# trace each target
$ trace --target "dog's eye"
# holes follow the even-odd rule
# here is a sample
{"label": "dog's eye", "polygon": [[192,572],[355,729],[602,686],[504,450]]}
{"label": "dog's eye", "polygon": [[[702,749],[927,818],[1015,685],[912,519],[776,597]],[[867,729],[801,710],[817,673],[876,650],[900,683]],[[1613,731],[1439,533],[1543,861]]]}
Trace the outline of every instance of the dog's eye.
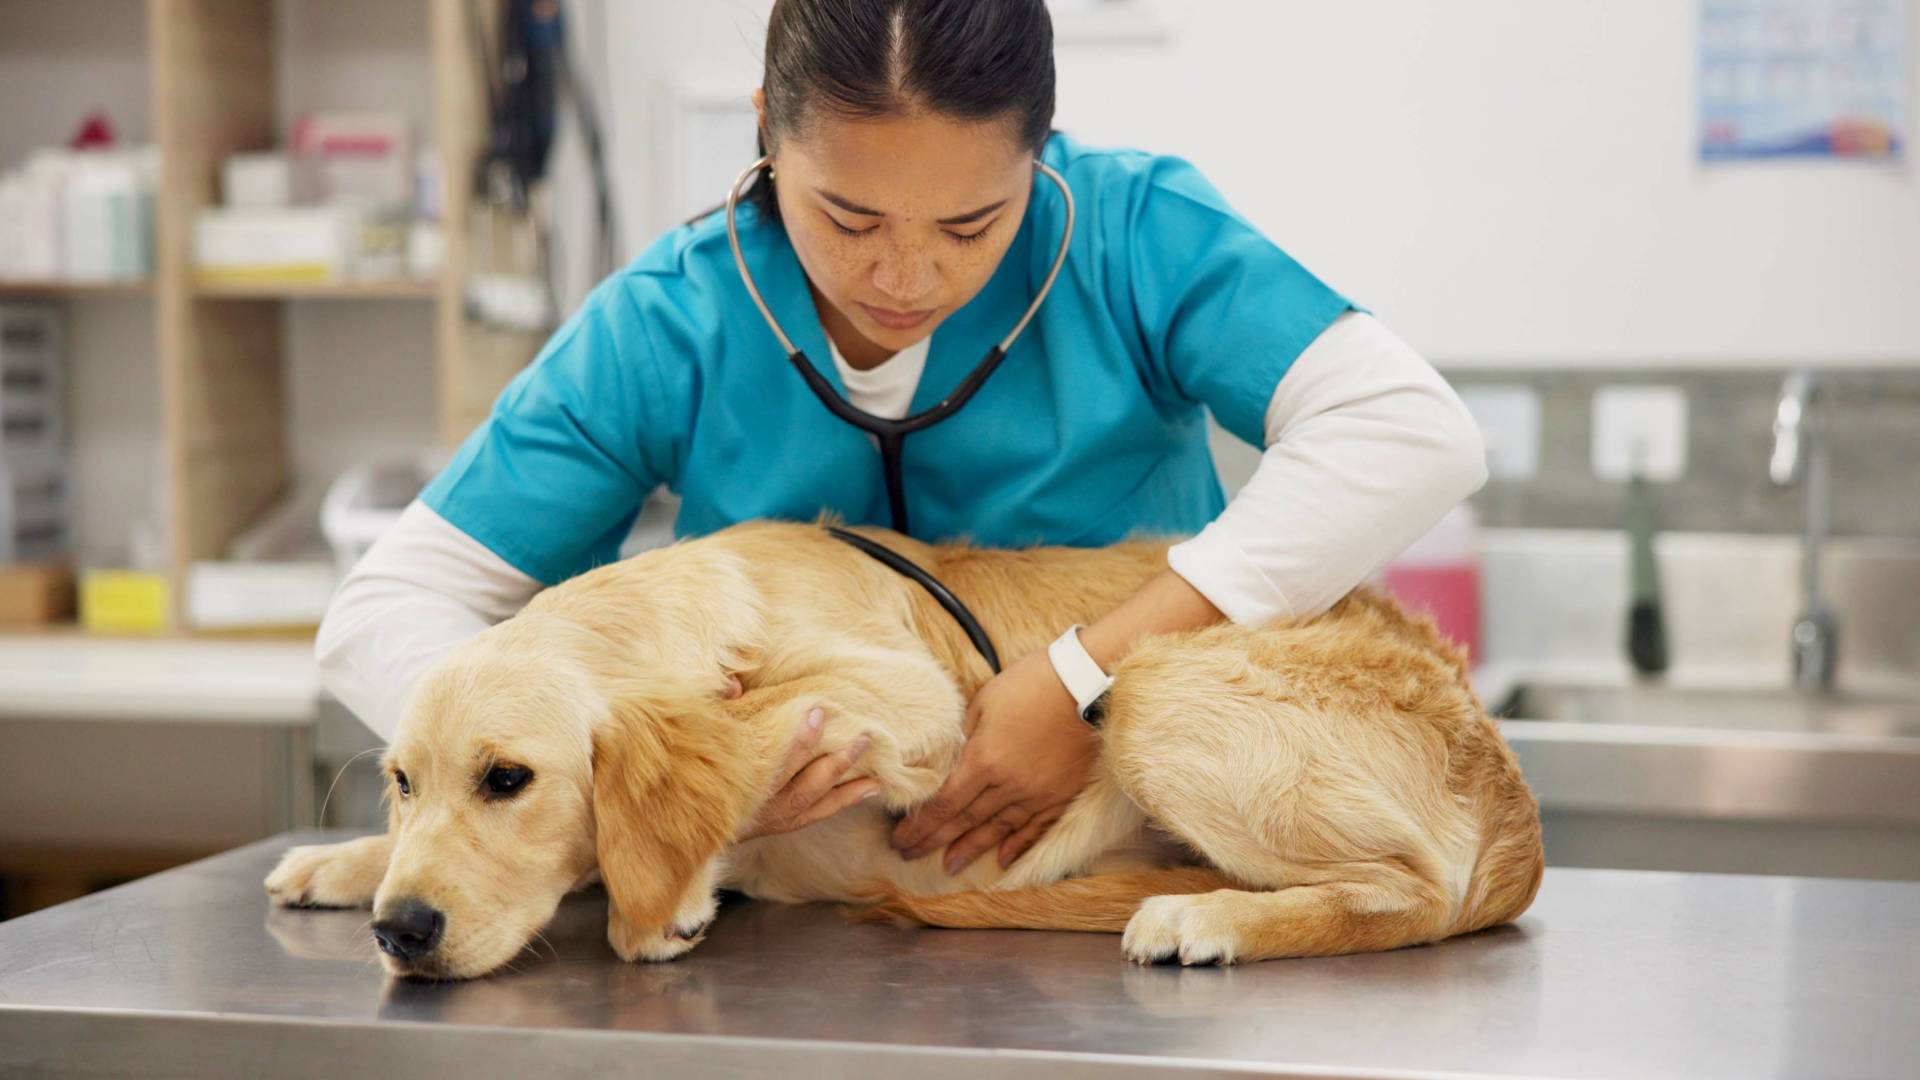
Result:
{"label": "dog's eye", "polygon": [[518,766],[498,766],[491,769],[485,777],[484,786],[486,794],[491,798],[509,797],[518,793],[532,777],[531,769]]}
{"label": "dog's eye", "polygon": [[404,772],[396,770],[394,774],[394,779],[400,795],[404,797],[411,795],[411,790],[409,782]]}

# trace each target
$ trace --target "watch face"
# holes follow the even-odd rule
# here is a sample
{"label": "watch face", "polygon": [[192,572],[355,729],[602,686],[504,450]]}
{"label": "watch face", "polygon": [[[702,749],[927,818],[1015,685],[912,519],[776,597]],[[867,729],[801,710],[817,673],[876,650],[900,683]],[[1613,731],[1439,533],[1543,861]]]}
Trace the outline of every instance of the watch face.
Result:
{"label": "watch face", "polygon": [[1093,700],[1081,713],[1083,720],[1093,726],[1098,727],[1105,718],[1108,695],[1104,690],[1100,695]]}

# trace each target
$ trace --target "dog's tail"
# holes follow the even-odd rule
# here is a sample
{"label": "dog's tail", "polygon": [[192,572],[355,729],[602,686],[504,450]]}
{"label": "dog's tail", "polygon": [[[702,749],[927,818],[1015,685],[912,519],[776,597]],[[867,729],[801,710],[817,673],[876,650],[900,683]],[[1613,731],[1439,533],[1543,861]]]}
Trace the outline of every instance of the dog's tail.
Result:
{"label": "dog's tail", "polygon": [[988,929],[992,928],[1110,932],[1122,931],[1143,900],[1159,895],[1200,893],[1239,887],[1235,881],[1210,868],[1189,867],[1105,874],[1004,891],[987,890],[928,896],[909,895],[889,885],[878,885],[862,894],[864,905],[847,909],[850,918],[863,922],[890,922],[896,925]]}

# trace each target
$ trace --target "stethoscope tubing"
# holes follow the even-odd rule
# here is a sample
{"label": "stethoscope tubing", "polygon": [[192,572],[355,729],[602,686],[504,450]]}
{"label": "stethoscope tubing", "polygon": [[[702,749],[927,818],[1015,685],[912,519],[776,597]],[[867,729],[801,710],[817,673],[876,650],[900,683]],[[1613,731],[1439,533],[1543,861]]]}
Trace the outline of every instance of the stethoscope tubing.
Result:
{"label": "stethoscope tubing", "polygon": [[878,441],[894,531],[910,535],[901,458],[905,436],[951,417],[972,398],[998,367],[1047,297],[1064,265],[1075,226],[1075,202],[1067,182],[1055,169],[1036,159],[1034,168],[1055,183],[1065,200],[1066,220],[1057,254],[1039,290],[1016,325],[957,386],[937,403],[918,413],[897,419],[877,416],[854,405],[834,389],[784,331],[766,303],[745,261],[736,224],[736,207],[747,183],[773,162],[767,154],[743,170],[730,189],[725,206],[727,234],[737,269],[752,299],[794,367],[818,399],[836,417],[874,436]]}

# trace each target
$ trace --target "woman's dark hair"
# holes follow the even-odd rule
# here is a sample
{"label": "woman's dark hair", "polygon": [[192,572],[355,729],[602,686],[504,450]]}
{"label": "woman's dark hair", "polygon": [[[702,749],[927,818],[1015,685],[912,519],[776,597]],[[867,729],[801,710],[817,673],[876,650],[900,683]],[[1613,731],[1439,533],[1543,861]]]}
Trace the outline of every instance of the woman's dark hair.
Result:
{"label": "woman's dark hair", "polygon": [[[1038,153],[1050,134],[1055,102],[1055,72],[1051,18],[1044,0],[776,0],[769,19],[765,55],[766,128],[760,134],[760,153],[768,153],[768,135],[775,141],[803,128],[817,109],[848,119],[875,119],[918,107],[951,118],[973,121],[1009,119],[1021,144]],[[779,220],[774,185],[764,171],[746,197],[770,220]]]}

